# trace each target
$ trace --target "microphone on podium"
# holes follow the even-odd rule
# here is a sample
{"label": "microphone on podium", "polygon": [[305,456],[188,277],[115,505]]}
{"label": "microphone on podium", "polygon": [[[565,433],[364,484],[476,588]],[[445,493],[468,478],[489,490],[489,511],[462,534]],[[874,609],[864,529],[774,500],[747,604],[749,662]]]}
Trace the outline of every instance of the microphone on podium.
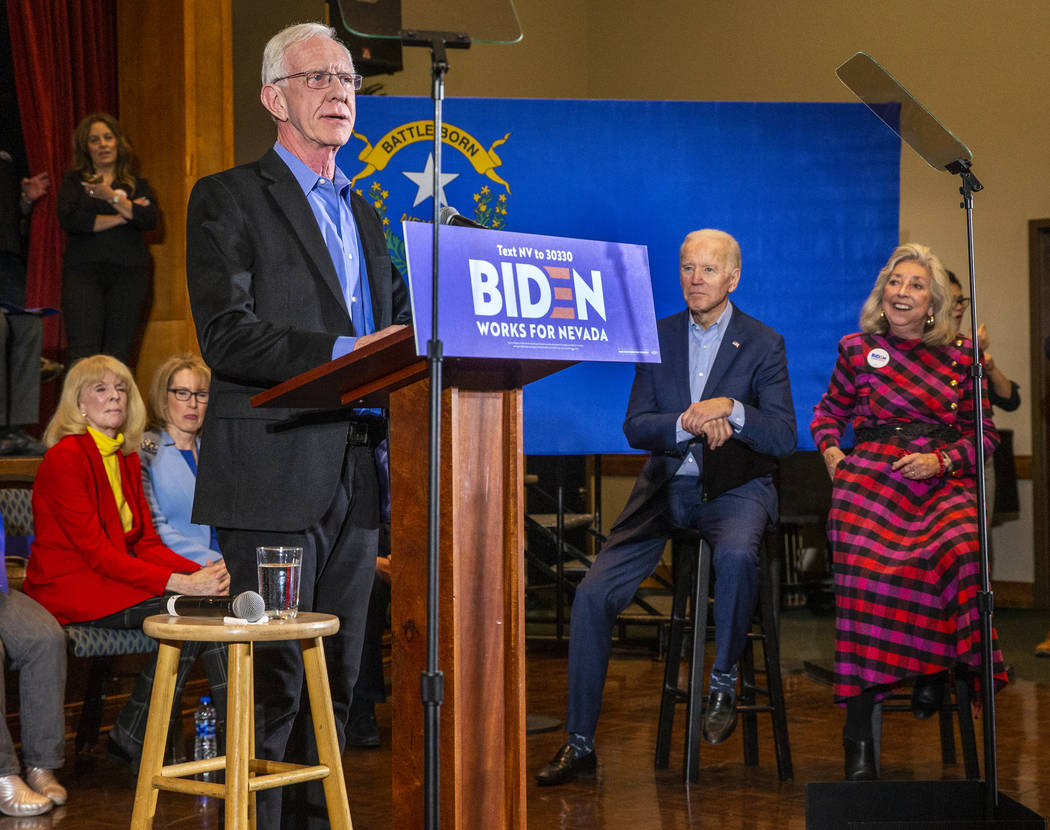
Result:
{"label": "microphone on podium", "polygon": [[234,597],[228,596],[209,596],[175,595],[168,598],[167,609],[169,615],[187,617],[215,617],[222,618],[228,616],[244,619],[250,622],[257,622],[265,616],[265,602],[259,593],[250,590],[241,593]]}
{"label": "microphone on podium", "polygon": [[456,208],[446,205],[439,210],[439,224],[444,225],[450,225],[475,228],[478,229],[490,229],[478,223],[461,215]]}

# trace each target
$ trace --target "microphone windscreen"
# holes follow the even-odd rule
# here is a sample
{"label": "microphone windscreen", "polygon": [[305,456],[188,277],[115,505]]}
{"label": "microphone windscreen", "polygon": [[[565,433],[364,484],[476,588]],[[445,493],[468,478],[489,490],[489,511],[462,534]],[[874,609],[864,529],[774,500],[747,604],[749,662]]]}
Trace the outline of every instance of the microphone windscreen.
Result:
{"label": "microphone windscreen", "polygon": [[232,611],[234,616],[252,622],[256,622],[265,616],[265,603],[261,595],[254,591],[249,590],[238,594],[232,601]]}

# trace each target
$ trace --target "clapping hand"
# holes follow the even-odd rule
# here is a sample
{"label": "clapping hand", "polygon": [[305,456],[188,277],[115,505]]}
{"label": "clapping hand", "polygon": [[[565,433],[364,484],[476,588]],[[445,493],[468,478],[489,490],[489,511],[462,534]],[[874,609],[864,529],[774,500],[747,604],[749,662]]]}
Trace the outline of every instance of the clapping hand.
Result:
{"label": "clapping hand", "polygon": [[21,193],[30,205],[46,194],[50,186],[50,178],[48,172],[42,172],[30,177],[21,179]]}

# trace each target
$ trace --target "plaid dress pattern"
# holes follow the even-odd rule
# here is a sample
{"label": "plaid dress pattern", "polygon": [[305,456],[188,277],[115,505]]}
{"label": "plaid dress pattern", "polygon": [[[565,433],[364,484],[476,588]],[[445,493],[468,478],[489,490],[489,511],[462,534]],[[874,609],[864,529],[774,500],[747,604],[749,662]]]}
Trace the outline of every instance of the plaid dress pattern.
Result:
{"label": "plaid dress pattern", "polygon": [[[827,391],[816,407],[810,430],[819,451],[838,445],[848,424],[856,431],[883,425],[918,422],[954,427],[961,436],[952,442],[929,436],[895,436],[875,441],[859,441],[836,469],[827,530],[833,553],[836,600],[835,698],[842,700],[875,686],[881,697],[906,677],[933,673],[960,663],[979,669],[982,663],[977,595],[980,587],[976,501],[974,430],[970,341],[961,337],[942,348],[886,335],[861,333],[845,336],[839,343],[837,362]],[[906,453],[945,450],[954,465],[950,474],[912,481],[890,467]],[[990,456],[998,442],[984,380],[984,452]],[[996,639],[993,634],[996,686],[1007,681]]]}

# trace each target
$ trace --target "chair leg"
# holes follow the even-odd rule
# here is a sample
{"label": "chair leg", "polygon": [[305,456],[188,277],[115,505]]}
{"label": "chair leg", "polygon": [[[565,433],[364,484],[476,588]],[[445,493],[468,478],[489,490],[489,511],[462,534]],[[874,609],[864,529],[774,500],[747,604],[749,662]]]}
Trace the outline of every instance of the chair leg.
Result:
{"label": "chair leg", "polygon": [[692,572],[691,557],[680,550],[678,542],[674,542],[672,556],[679,570],[675,580],[675,590],[672,601],[671,620],[668,633],[667,650],[659,716],[654,763],[656,769],[668,768],[675,707],[680,695],[678,680],[680,671],[684,630],[688,623],[689,576]]}
{"label": "chair leg", "polygon": [[[949,765],[955,764],[957,759],[955,747],[954,730],[952,719],[951,693],[948,686],[948,682],[945,682],[943,690],[938,714],[939,728],[942,756],[942,763]],[[948,680],[947,673],[944,680]]]}
{"label": "chair leg", "polygon": [[759,762],[757,719],[757,714],[754,708],[756,704],[756,682],[754,660],[754,639],[749,636],[744,652],[739,661],[739,669],[741,677],[740,692],[738,699],[738,706],[744,706],[742,721],[744,758],[746,766],[757,766]]}
{"label": "chair leg", "polygon": [[160,641],[158,645],[158,653],[147,721],[144,745],[141,758],[130,830],[148,830],[152,827],[157,804],[158,790],[153,785],[153,776],[160,775],[163,765],[171,708],[173,702],[180,651],[180,644]]}
{"label": "chair leg", "polygon": [[965,667],[959,666],[953,671],[960,733],[960,742],[962,747],[966,777],[970,780],[977,780],[981,778],[980,766],[977,753],[975,732],[972,714],[970,686],[968,680],[968,671]]}
{"label": "chair leg", "polygon": [[322,781],[331,830],[353,830],[335,726],[332,701],[321,637],[302,641],[305,679],[308,691],[318,753],[319,762],[328,767],[329,773]]}
{"label": "chair leg", "polygon": [[75,752],[79,755],[83,749],[94,746],[97,742],[101,724],[106,688],[112,672],[113,658],[108,656],[96,656],[91,659],[89,674],[84,693],[82,708],[79,716],[75,741]]}
{"label": "chair leg", "polygon": [[253,736],[252,713],[253,709],[251,643],[230,642],[228,650],[227,731],[225,775],[225,823],[227,828],[254,827],[254,822],[249,823],[252,797],[249,790],[249,769]]}
{"label": "chair leg", "polygon": [[[254,665],[254,643],[248,643],[248,649],[247,676],[245,680],[248,692],[247,699],[252,704],[246,707],[248,747],[248,758],[253,761],[256,757],[255,730],[255,695],[254,678],[255,674]],[[250,791],[248,801],[248,827],[257,828],[257,795],[255,791]],[[249,780],[254,774],[249,766]]]}
{"label": "chair leg", "polygon": [[793,766],[791,756],[786,711],[786,702],[783,689],[779,645],[779,630],[775,596],[771,585],[764,581],[770,578],[771,563],[764,567],[760,577],[760,617],[764,634],[763,641],[763,651],[768,692],[772,709],[774,740],[779,780],[793,780]]}
{"label": "chair leg", "polygon": [[688,695],[687,723],[683,769],[684,780],[695,783],[699,781],[699,757],[705,671],[705,660],[709,613],[709,597],[712,562],[711,548],[706,541],[701,541],[695,572],[695,580],[692,600],[694,620]]}
{"label": "chair leg", "polygon": [[874,704],[871,718],[874,749],[874,758],[876,774],[877,776],[881,774],[881,754],[882,730],[884,707],[883,702],[879,701]]}

